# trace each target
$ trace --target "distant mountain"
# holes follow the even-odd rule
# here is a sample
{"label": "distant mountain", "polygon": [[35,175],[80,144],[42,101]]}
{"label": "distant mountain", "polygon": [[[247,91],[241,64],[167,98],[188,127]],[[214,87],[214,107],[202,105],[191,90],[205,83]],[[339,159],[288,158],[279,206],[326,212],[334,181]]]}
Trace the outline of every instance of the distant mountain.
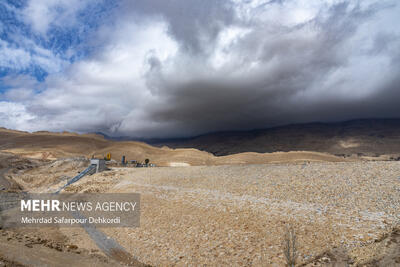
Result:
{"label": "distant mountain", "polygon": [[158,146],[167,146],[173,148],[194,148],[212,153],[219,156],[245,152],[251,152],[304,151],[309,151],[326,152],[332,154],[343,156],[357,155],[360,156],[376,156],[387,154],[400,155],[400,119],[362,119],[336,123],[316,123],[300,124],[264,129],[248,131],[235,131],[211,133],[190,138],[178,139],[164,139],[142,140],[150,144]]}

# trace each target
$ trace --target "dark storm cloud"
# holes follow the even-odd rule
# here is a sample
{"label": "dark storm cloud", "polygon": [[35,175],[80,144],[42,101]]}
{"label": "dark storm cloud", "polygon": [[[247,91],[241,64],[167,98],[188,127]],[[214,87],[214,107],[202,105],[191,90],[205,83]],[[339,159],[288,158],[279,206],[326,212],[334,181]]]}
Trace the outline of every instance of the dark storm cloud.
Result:
{"label": "dark storm cloud", "polygon": [[219,32],[226,26],[232,23],[235,20],[233,4],[225,0],[207,0],[203,1],[191,0],[184,1],[180,0],[163,1],[153,0],[141,0],[137,1],[127,1],[123,4],[125,17],[132,17],[132,13],[142,16],[161,16],[167,21],[169,25],[168,29],[170,34],[175,38],[186,52],[193,53],[204,53],[211,49],[205,45],[212,45]]}
{"label": "dark storm cloud", "polygon": [[[254,60],[258,60],[259,68],[253,72],[240,72],[237,76],[230,78],[223,74],[211,75],[184,83],[168,83],[168,77],[160,77],[160,65],[157,66],[157,75],[148,77],[163,80],[158,84],[165,89],[159,91],[162,100],[150,111],[151,120],[171,123],[171,133],[180,128],[180,133],[189,135],[217,130],[250,129],[298,122],[342,120],[363,117],[395,117],[400,115],[400,109],[394,99],[399,99],[397,77],[391,77],[371,94],[361,98],[352,99],[352,91],[362,91],[363,88],[346,88],[345,95],[338,96],[331,93],[314,98],[304,97],[308,89],[323,83],[325,78],[333,72],[348,65],[354,51],[348,44],[349,38],[353,37],[359,26],[369,20],[384,6],[372,6],[362,11],[358,6],[349,9],[349,3],[343,3],[330,7],[327,17],[318,16],[308,22],[290,27],[276,28],[264,24],[254,25],[250,33],[229,48],[243,58],[242,64],[244,68]],[[378,35],[374,47],[375,53],[384,53],[385,47]],[[302,35],[310,29],[316,32],[312,38]],[[392,65],[392,73],[399,73],[397,66]],[[397,38],[390,36],[393,42],[399,42]],[[329,90],[336,90],[333,85]]]}
{"label": "dark storm cloud", "polygon": [[291,123],[318,121],[334,121],[358,118],[399,117],[400,31],[398,27],[400,6],[396,1],[305,1],[297,0],[275,1],[174,1],[139,0],[122,2],[116,11],[113,23],[102,25],[94,35],[90,43],[97,44],[95,52],[89,57],[72,65],[63,73],[49,77],[43,85],[46,89],[32,99],[10,102],[19,118],[14,127],[31,130],[44,129],[89,132],[102,131],[108,134],[142,137],[173,137],[200,134],[213,131],[263,128]]}

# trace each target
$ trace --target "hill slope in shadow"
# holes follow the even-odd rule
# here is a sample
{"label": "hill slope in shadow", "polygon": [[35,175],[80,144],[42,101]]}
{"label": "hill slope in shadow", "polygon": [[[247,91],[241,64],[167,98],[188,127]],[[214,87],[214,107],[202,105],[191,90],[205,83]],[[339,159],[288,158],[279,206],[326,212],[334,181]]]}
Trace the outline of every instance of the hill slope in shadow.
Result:
{"label": "hill slope in shadow", "polygon": [[151,145],[161,146],[165,145],[174,148],[194,148],[212,153],[219,156],[247,152],[267,153],[280,151],[284,152],[291,151],[312,151],[323,152],[343,156],[355,155],[364,156],[374,156],[393,154],[394,157],[400,153],[400,119],[365,119],[334,123],[315,123],[291,125],[259,130],[222,132],[212,133],[184,139],[154,140],[147,140]]}

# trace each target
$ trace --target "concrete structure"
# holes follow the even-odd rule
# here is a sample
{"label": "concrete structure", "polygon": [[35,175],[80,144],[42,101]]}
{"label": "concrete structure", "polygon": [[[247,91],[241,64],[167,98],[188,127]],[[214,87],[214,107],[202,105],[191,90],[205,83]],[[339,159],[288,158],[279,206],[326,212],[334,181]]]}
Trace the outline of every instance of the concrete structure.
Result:
{"label": "concrete structure", "polygon": [[102,172],[102,171],[106,170],[106,166],[105,161],[104,159],[91,159],[91,160],[90,164],[92,165],[96,165],[96,173],[98,172]]}

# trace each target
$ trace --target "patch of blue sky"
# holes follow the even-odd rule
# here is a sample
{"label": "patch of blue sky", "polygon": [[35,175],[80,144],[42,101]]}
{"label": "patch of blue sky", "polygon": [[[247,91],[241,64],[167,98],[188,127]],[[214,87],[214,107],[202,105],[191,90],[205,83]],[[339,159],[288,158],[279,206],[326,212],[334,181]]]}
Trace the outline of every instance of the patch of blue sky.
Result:
{"label": "patch of blue sky", "polygon": [[[1,94],[8,90],[9,89],[11,89],[11,86],[5,83],[1,80],[1,78],[0,79],[0,102],[1,100]],[[9,69],[4,68],[0,67],[0,77],[5,77],[6,76],[11,74]]]}
{"label": "patch of blue sky", "polygon": [[[26,1],[19,0],[13,1],[0,2],[0,38],[3,44],[14,49],[20,49],[24,51],[33,58],[36,56],[44,56],[40,53],[52,53],[47,59],[52,60],[51,55],[56,60],[66,62],[70,64],[80,60],[88,56],[95,47],[92,42],[87,41],[100,25],[110,20],[109,16],[118,4],[116,1],[94,1],[76,15],[77,19],[77,23],[70,25],[66,25],[60,26],[56,24],[50,26],[44,35],[33,31],[30,26],[25,24],[22,20],[20,11],[25,6]],[[8,87],[1,83],[1,78],[11,74],[27,74],[39,81],[44,81],[49,74],[62,71],[62,68],[50,68],[37,61],[33,60],[27,65],[18,64],[1,66],[1,62],[7,62],[9,61],[0,59],[0,91]],[[63,67],[69,64],[63,64]],[[0,42],[0,50],[2,44]]]}
{"label": "patch of blue sky", "polygon": [[26,4],[27,1],[25,0],[9,0],[5,1],[8,5],[16,8],[23,8]]}
{"label": "patch of blue sky", "polygon": [[[99,2],[97,1],[90,4],[83,10],[77,14],[78,24],[72,27],[66,27],[54,26],[47,32],[47,39],[42,38],[41,41],[44,46],[50,48],[54,52],[66,59],[67,59],[72,63],[83,58],[84,57],[89,54],[92,49],[91,45],[87,43],[88,38],[90,38],[92,33],[101,25],[109,21],[108,15],[112,12],[117,5],[117,1],[105,1]],[[75,52],[72,55],[70,52],[71,50]]]}

